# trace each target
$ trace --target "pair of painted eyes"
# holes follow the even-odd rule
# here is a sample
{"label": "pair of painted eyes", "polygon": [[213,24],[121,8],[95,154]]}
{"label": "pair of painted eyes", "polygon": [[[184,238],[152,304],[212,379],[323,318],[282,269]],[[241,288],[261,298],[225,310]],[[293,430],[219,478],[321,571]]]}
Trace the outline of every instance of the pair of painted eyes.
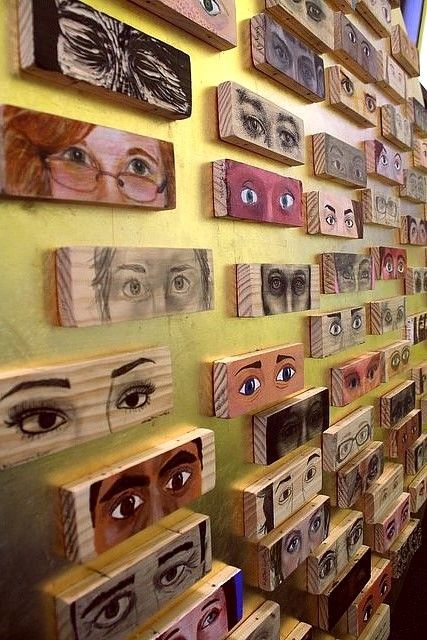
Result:
{"label": "pair of painted eyes", "polygon": [[[329,332],[332,336],[337,337],[342,333],[343,329],[340,321],[336,320],[330,324]],[[357,315],[352,318],[352,324],[351,322],[352,329],[357,330],[361,328],[363,323],[361,315]]]}
{"label": "pair of painted eyes", "polygon": [[[383,167],[387,167],[389,163],[388,159],[387,152],[383,150],[380,154],[379,158],[379,162]],[[397,171],[400,171],[402,164],[401,160],[401,156],[399,154],[395,154],[393,163],[394,167]]]}
{"label": "pair of painted eyes", "polygon": [[221,13],[221,8],[219,3],[215,0],[199,0],[200,3],[203,9],[211,16],[215,16]]}
{"label": "pair of painted eyes", "polygon": [[[258,203],[258,193],[252,188],[247,187],[241,190],[241,199],[244,204],[249,205],[254,205]],[[295,200],[294,196],[290,192],[285,192],[279,196],[278,202],[280,207],[284,210],[288,210],[294,204]]]}
{"label": "pair of painted eyes", "polygon": [[[269,288],[271,293],[276,296],[284,294],[287,286],[287,279],[282,275],[275,274],[271,274],[268,278],[268,282]],[[291,282],[291,290],[294,295],[299,296],[305,294],[307,285],[306,277],[303,275],[293,275]]]}
{"label": "pair of painted eyes", "polygon": [[[285,504],[293,495],[293,486],[286,486],[277,496],[277,501],[279,505]],[[317,468],[313,465],[307,469],[304,475],[303,482],[305,483],[309,483],[313,480],[317,473]]]}
{"label": "pair of painted eyes", "polygon": [[[393,321],[393,314],[391,310],[390,309],[386,309],[383,315],[384,321],[386,325],[391,325]],[[396,323],[401,323],[404,319],[404,310],[401,306],[397,311],[396,318]]]}
{"label": "pair of painted eyes", "polygon": [[[353,45],[357,45],[357,36],[354,30],[348,25],[347,28],[347,32],[348,38]],[[367,58],[371,56],[371,50],[368,44],[364,41],[363,40],[361,44],[361,48],[363,55]]]}
{"label": "pair of painted eyes", "polygon": [[[243,126],[250,137],[257,139],[263,138],[266,145],[271,146],[269,143],[269,135],[267,129],[267,125],[264,123],[257,117],[253,115],[243,115],[242,118]],[[297,147],[299,142],[299,133],[293,133],[287,129],[282,128],[278,128],[277,131],[278,136],[281,147],[287,149]]]}
{"label": "pair of painted eyes", "polygon": [[371,431],[371,426],[367,423],[361,427],[355,437],[351,437],[347,439],[340,444],[338,448],[338,461],[340,462],[348,456],[351,451],[354,440],[359,447],[366,443],[368,441]]}
{"label": "pair of painted eyes", "polygon": [[385,214],[387,209],[390,209],[395,217],[397,213],[397,207],[396,203],[391,200],[387,200],[382,196],[377,196],[375,201],[375,205],[377,210],[379,214]]}
{"label": "pair of painted eyes", "polygon": [[401,363],[405,365],[409,362],[410,352],[409,348],[403,348],[401,355],[399,351],[394,352],[391,357],[390,362],[391,366],[393,369],[397,369],[399,367]]}
{"label": "pair of painted eyes", "polygon": [[[122,287],[122,292],[126,298],[134,299],[138,298],[141,299],[145,299],[151,296],[151,289],[147,285],[137,278],[131,278],[124,283]],[[190,290],[191,284],[190,280],[181,274],[178,274],[170,281],[166,295],[184,294]]]}
{"label": "pair of painted eyes", "polygon": [[[335,158],[332,162],[334,169],[340,173],[346,173],[346,166],[339,158]],[[351,171],[355,179],[362,179],[362,169],[356,164],[352,164]],[[355,162],[358,163],[360,159],[356,159]]]}
{"label": "pair of painted eyes", "polygon": [[[337,221],[337,219],[333,214],[329,213],[325,218],[326,223],[331,226],[335,225]],[[348,217],[344,219],[344,223],[349,229],[353,228],[355,223],[353,218]]]}
{"label": "pair of painted eyes", "polygon": [[[391,257],[387,257],[384,263],[384,268],[387,273],[393,273],[394,267],[393,259]],[[403,260],[399,260],[397,264],[397,271],[399,274],[403,274],[405,269],[405,263]]]}
{"label": "pair of painted eyes", "polygon": [[[243,383],[239,390],[239,394],[246,396],[252,396],[261,386],[261,382],[256,376],[252,376],[247,379]],[[293,378],[296,373],[296,371],[291,365],[287,365],[280,369],[276,376],[275,380],[278,382],[283,382],[287,383]]]}

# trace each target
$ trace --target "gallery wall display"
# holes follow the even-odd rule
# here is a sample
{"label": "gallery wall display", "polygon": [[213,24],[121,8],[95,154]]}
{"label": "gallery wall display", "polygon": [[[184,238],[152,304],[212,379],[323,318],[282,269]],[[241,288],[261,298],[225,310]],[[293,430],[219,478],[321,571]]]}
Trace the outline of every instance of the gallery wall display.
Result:
{"label": "gallery wall display", "polygon": [[379,607],[390,595],[392,584],[392,567],[391,563],[388,559],[372,556],[371,578],[354,601],[349,608],[347,614],[347,629],[350,634],[357,637],[365,630],[372,617]]}
{"label": "gallery wall display", "polygon": [[19,0],[20,67],[23,72],[64,85],[74,86],[113,100],[119,100],[125,105],[141,108],[174,119],[190,117],[192,107],[191,76],[190,57],[185,53],[131,26],[76,0]]}
{"label": "gallery wall display", "polygon": [[401,244],[406,244],[420,246],[427,246],[427,222],[424,218],[419,218],[409,215],[402,215],[401,218],[400,241]]}
{"label": "gallery wall display", "polygon": [[420,66],[419,53],[416,44],[412,42],[401,25],[397,24],[392,26],[391,31],[391,54],[399,64],[400,64],[410,77],[415,77],[419,76],[420,70]]}
{"label": "gallery wall display", "polygon": [[312,147],[314,175],[320,177],[338,182],[338,183],[355,187],[366,187],[367,181],[365,156],[363,152],[355,147],[327,133],[317,133],[312,136]]}
{"label": "gallery wall display", "polygon": [[335,12],[334,17],[334,55],[342,64],[356,75],[361,80],[366,83],[373,83],[377,81],[380,72],[378,52],[366,36],[341,12]]}
{"label": "gallery wall display", "polygon": [[405,117],[402,107],[397,107],[391,104],[386,104],[381,107],[381,132],[383,137],[387,140],[405,151],[412,149],[412,130],[410,118]]}
{"label": "gallery wall display", "polygon": [[381,355],[381,382],[388,382],[391,377],[404,373],[409,363],[411,342],[405,339],[406,340],[400,340],[379,349],[378,350]]}
{"label": "gallery wall display", "polygon": [[213,262],[212,251],[208,249],[175,249],[131,247],[105,247],[82,246],[78,247],[62,247],[56,250],[57,291],[59,318],[62,326],[79,327],[176,314],[210,310],[213,306]]}
{"label": "gallery wall display", "polygon": [[321,258],[323,293],[327,294],[346,293],[351,293],[370,290],[374,289],[375,279],[372,257],[367,255],[348,253],[322,253]]}
{"label": "gallery wall display", "polygon": [[357,12],[361,14],[370,27],[381,37],[385,38],[390,36],[392,19],[391,10],[391,5],[389,0],[362,0],[356,0],[356,4],[355,8]]}
{"label": "gallery wall display", "polygon": [[405,294],[412,294],[427,293],[427,267],[407,267],[405,277]]}
{"label": "gallery wall display", "polygon": [[369,352],[356,357],[342,364],[331,368],[331,404],[334,406],[344,406],[351,403],[358,398],[368,393],[381,383],[380,352]]}
{"label": "gallery wall display", "polygon": [[227,640],[280,640],[280,607],[278,603],[273,601],[266,601],[251,614],[233,631],[227,636]]}
{"label": "gallery wall display", "polygon": [[407,78],[406,74],[394,59],[394,58],[384,51],[378,51],[379,67],[379,78],[377,82],[378,86],[390,97],[398,103],[403,103],[406,99],[406,88]]}
{"label": "gallery wall display", "polygon": [[365,307],[362,306],[319,314],[309,316],[310,344],[310,357],[318,358],[322,358],[341,351],[352,346],[364,343],[366,336],[366,316]]}
{"label": "gallery wall display", "polygon": [[404,279],[406,275],[407,265],[407,250],[395,247],[380,246],[378,247],[371,247],[370,251],[372,256],[376,280],[387,280]]}
{"label": "gallery wall display", "polygon": [[364,223],[383,225],[387,227],[400,228],[400,199],[389,193],[384,192],[383,189],[372,188],[361,190],[361,199]]}
{"label": "gallery wall display", "polygon": [[358,508],[362,509],[365,522],[370,523],[374,523],[380,516],[382,512],[392,507],[404,490],[404,469],[402,465],[386,461],[383,472],[379,478],[369,486],[356,504]]}
{"label": "gallery wall display", "polygon": [[374,422],[374,406],[368,406],[357,409],[344,418],[335,423],[323,432],[322,437],[323,468],[327,471],[332,472],[336,472],[353,458],[368,445],[373,438]]}
{"label": "gallery wall display", "polygon": [[405,327],[406,315],[406,296],[397,296],[395,297],[381,300],[369,303],[370,329],[370,333],[374,335],[382,335],[389,332],[397,330]]}
{"label": "gallery wall display", "polygon": [[307,225],[307,232],[310,234],[319,234],[343,237],[347,239],[358,239],[363,238],[363,222],[362,207],[360,202],[344,196],[339,195],[333,192],[319,191],[311,191],[304,194],[303,201],[304,201]]}
{"label": "gallery wall display", "polygon": [[408,380],[395,387],[386,394],[380,397],[380,423],[382,428],[388,429],[392,429],[412,411],[415,409],[415,382],[412,380]]}
{"label": "gallery wall display", "polygon": [[145,349],[75,362],[9,370],[3,370],[0,375],[0,441],[1,445],[0,468],[9,467],[118,431],[127,427],[134,426],[170,411],[173,405],[171,357],[168,347]]}
{"label": "gallery wall display", "polygon": [[334,12],[324,0],[320,0],[316,3],[302,4],[296,3],[291,0],[265,0],[265,6],[267,11],[288,29],[304,40],[317,51],[322,53],[333,50],[334,44],[334,21],[333,23]]}
{"label": "gallery wall display", "polygon": [[367,174],[387,184],[396,185],[404,185],[403,169],[404,167],[401,153],[377,139],[373,140],[366,140],[364,144],[366,160],[366,166]]}
{"label": "gallery wall display", "polygon": [[400,197],[406,198],[414,202],[423,203],[427,203],[427,178],[423,173],[414,169],[407,169],[403,171],[404,178],[404,182],[403,186],[400,186],[399,191]]}
{"label": "gallery wall display", "polygon": [[357,124],[365,128],[372,127],[376,127],[378,123],[378,118],[377,101],[376,96],[371,87],[367,87],[363,82],[359,80],[344,67],[336,64],[325,69],[326,76],[327,94],[328,101],[331,107],[340,111]]}

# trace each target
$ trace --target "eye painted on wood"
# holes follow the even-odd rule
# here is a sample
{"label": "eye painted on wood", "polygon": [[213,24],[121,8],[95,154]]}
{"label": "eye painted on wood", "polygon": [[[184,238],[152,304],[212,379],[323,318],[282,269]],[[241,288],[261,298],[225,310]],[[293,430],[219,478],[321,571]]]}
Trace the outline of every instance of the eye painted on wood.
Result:
{"label": "eye painted on wood", "polygon": [[411,42],[411,41],[400,25],[393,25],[391,31],[391,54],[394,58],[403,68],[407,72],[410,77],[417,77],[420,72],[420,63],[418,50],[415,44]]}
{"label": "eye painted on wood", "polygon": [[366,168],[364,154],[356,148],[326,133],[320,133],[312,136],[314,168],[314,174],[321,177],[330,178],[340,183],[357,186],[366,186]]}
{"label": "eye painted on wood", "polygon": [[334,17],[335,31],[334,54],[340,61],[344,65],[360,79],[364,82],[376,82],[380,75],[380,58],[378,52],[359,29],[341,12],[336,12]]}
{"label": "eye painted on wood", "polygon": [[290,31],[305,42],[316,51],[321,52],[332,51],[334,44],[334,26],[333,21],[334,11],[322,0],[308,0],[295,2],[287,0],[266,0],[265,6],[268,13],[275,18],[280,24],[285,24]]}

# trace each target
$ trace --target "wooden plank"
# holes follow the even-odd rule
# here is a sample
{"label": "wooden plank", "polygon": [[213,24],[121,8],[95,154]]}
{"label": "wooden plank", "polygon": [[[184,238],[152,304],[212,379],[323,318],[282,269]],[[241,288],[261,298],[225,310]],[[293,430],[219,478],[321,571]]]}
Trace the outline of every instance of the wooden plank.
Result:
{"label": "wooden plank", "polygon": [[239,219],[297,227],[303,226],[302,205],[302,182],[298,180],[243,163],[232,160],[220,160],[213,163],[213,180],[214,212],[215,216],[234,220]]}
{"label": "wooden plank", "polygon": [[404,477],[404,470],[402,465],[389,462],[385,462],[384,471],[376,481],[372,483],[362,495],[356,506],[363,511],[365,522],[371,524],[375,522],[383,511],[392,507],[403,491]]}
{"label": "wooden plank", "polygon": [[213,309],[213,262],[212,251],[208,249],[174,249],[130,247],[105,247],[82,246],[78,247],[63,247],[56,250],[57,292],[60,323],[64,326],[87,326],[175,314],[203,311]]}
{"label": "wooden plank", "polygon": [[411,369],[411,377],[415,382],[415,390],[416,394],[424,394],[427,390],[427,361],[424,361]]}
{"label": "wooden plank", "polygon": [[381,554],[385,554],[409,520],[410,514],[410,497],[409,493],[402,493],[393,508],[384,512],[381,517],[377,522],[370,524],[365,524],[364,533],[364,542],[370,546],[375,551]]}
{"label": "wooden plank", "polygon": [[411,412],[415,409],[415,385],[414,381],[410,380],[402,383],[394,388],[386,394],[381,396],[380,401],[380,417],[381,427],[387,429],[393,428]]}
{"label": "wooden plank", "polygon": [[407,267],[407,250],[396,247],[387,247],[381,246],[379,247],[371,247],[370,251],[373,258],[373,263],[375,274],[375,279],[389,280],[394,279],[404,279]]}
{"label": "wooden plank", "polygon": [[320,448],[308,446],[309,447],[298,448],[298,456],[287,457],[278,467],[244,489],[243,494],[243,512],[245,537],[252,539],[258,539],[278,526],[322,490],[322,457]]}
{"label": "wooden plank", "polygon": [[233,631],[227,637],[228,640],[253,640],[267,638],[270,640],[280,640],[280,605],[276,602],[270,601],[266,601],[250,615]]}
{"label": "wooden plank", "polygon": [[302,264],[253,264],[236,264],[236,273],[237,311],[239,317],[254,317],[280,314],[320,308],[320,273],[318,265]]}
{"label": "wooden plank", "polygon": [[257,545],[258,569],[258,587],[267,591],[272,591],[282,584],[286,579],[328,535],[330,512],[329,500],[327,496],[318,495],[289,519],[282,525],[265,536]]}
{"label": "wooden plank", "polygon": [[418,49],[405,32],[401,25],[392,25],[390,43],[391,41],[391,54],[394,58],[403,68],[407,72],[410,77],[417,77],[420,73],[420,62]]}
{"label": "wooden plank", "polygon": [[314,175],[335,181],[341,184],[357,187],[366,187],[367,183],[365,154],[357,148],[327,133],[317,133],[312,136],[312,147]]}
{"label": "wooden plank", "polygon": [[413,145],[413,166],[425,172],[427,171],[427,142],[419,138],[414,138]]}
{"label": "wooden plank", "polygon": [[413,122],[414,132],[421,138],[427,138],[427,108],[417,100],[413,97],[408,97],[407,103],[406,103],[408,114],[407,114]]}
{"label": "wooden plank", "polygon": [[66,0],[58,4],[55,0],[36,2],[32,0],[20,0],[19,12],[20,66],[23,72],[97,94],[133,107],[144,109],[172,119],[189,118],[192,109],[190,57],[185,53],[137,29],[91,7],[83,2]]}
{"label": "wooden plank", "polygon": [[181,436],[163,442],[134,456],[118,461],[116,465],[105,467],[94,473],[59,488],[65,554],[71,561],[82,561],[101,553],[114,546],[212,489],[215,484],[215,456],[214,433],[206,429],[192,429]]}
{"label": "wooden plank", "polygon": [[412,128],[410,119],[404,116],[402,107],[397,107],[391,104],[386,104],[381,107],[381,132],[383,137],[397,146],[401,149],[406,150],[412,150]]}
{"label": "wooden plank", "polygon": [[[312,626],[304,622],[299,622],[295,627],[291,633],[283,637],[283,640],[312,640],[313,636],[312,635]],[[256,640],[255,638],[252,640]]]}
{"label": "wooden plank", "polygon": [[404,185],[399,188],[400,197],[406,198],[414,202],[421,203],[427,203],[427,183],[426,176],[421,172],[414,169],[406,169],[404,172]]}
{"label": "wooden plank", "polygon": [[379,352],[368,352],[364,354],[331,368],[331,402],[332,406],[344,406],[351,403],[358,398],[368,393],[381,384],[381,377],[380,356]]}
{"label": "wooden plank", "polygon": [[390,606],[385,604],[381,604],[377,611],[373,615],[370,621],[365,629],[359,637],[358,640],[389,640],[391,630],[390,619]]}
{"label": "wooden plank", "polygon": [[390,458],[394,458],[405,464],[407,450],[417,439],[421,433],[421,413],[419,409],[414,409],[392,429],[385,429],[383,433],[383,438],[386,454]]}
{"label": "wooden plank", "polygon": [[407,448],[405,460],[405,472],[410,475],[416,475],[423,467],[427,462],[427,433],[422,433],[412,445]]}
{"label": "wooden plank", "polygon": [[398,103],[402,103],[406,101],[407,85],[407,77],[405,72],[389,54],[383,51],[378,51],[379,69],[379,78],[376,84],[390,97]]}
{"label": "wooden plank", "polygon": [[364,223],[376,224],[400,229],[400,199],[375,188],[361,190],[361,200]]}
{"label": "wooden plank", "polygon": [[378,52],[366,36],[341,12],[334,13],[334,55],[340,62],[360,79],[364,82],[375,82],[379,79],[380,75],[379,59]]}
{"label": "wooden plank", "polygon": [[330,3],[330,6],[337,10],[339,10],[346,14],[349,13],[353,12],[355,8],[356,0],[330,0],[329,5]]}
{"label": "wooden plank", "polygon": [[366,161],[366,169],[368,174],[387,184],[396,185],[403,185],[404,181],[403,174],[403,163],[401,153],[377,139],[373,140],[365,140],[364,144]]}
{"label": "wooden plank", "polygon": [[411,344],[415,345],[427,339],[427,313],[418,313],[407,317],[406,322],[405,330],[406,338],[410,340]]}
{"label": "wooden plank", "polygon": [[380,606],[390,594],[392,584],[392,566],[390,561],[385,558],[373,558],[373,565],[371,569],[371,578],[351,605],[348,611],[348,632],[354,636],[359,637],[367,627],[373,616]]}
{"label": "wooden plank", "polygon": [[417,218],[410,215],[403,215],[401,218],[400,244],[407,244],[421,246],[427,246],[427,221],[421,218]]}
{"label": "wooden plank", "polygon": [[307,100],[314,102],[324,101],[325,95],[324,63],[321,57],[294,35],[286,30],[268,14],[263,13],[250,19],[252,60],[254,65],[257,69]]}
{"label": "wooden plank", "polygon": [[378,350],[381,355],[381,382],[388,382],[393,376],[398,375],[406,371],[410,356],[410,341],[405,339],[397,341],[385,347]]}
{"label": "wooden plank", "polygon": [[326,68],[326,82],[328,103],[335,109],[343,113],[357,124],[364,127],[376,127],[378,123],[378,117],[377,100],[376,95],[370,87],[367,89],[364,84],[353,75],[345,68],[338,65],[334,65]]}
{"label": "wooden plank", "polygon": [[384,468],[384,448],[382,442],[373,441],[352,460],[336,472],[334,479],[334,495],[331,495],[331,505],[336,505],[342,508],[351,508],[357,501],[381,475]]}
{"label": "wooden plank", "polygon": [[422,544],[422,530],[420,520],[411,518],[406,526],[400,534],[395,542],[388,551],[387,555],[392,564],[392,575],[394,579],[398,579],[402,577],[408,568],[415,554]]}
{"label": "wooden plank", "polygon": [[0,439],[1,446],[0,467],[7,468],[79,444],[146,421],[170,411],[173,405],[171,358],[168,347],[159,347],[82,360],[78,362],[29,367],[2,371],[0,375],[0,414],[1,418]]}
{"label": "wooden plank", "polygon": [[290,165],[300,165],[304,163],[304,127],[303,120],[263,97],[234,82],[228,81],[219,85],[217,92],[218,101],[219,135],[221,139],[237,146]]}
{"label": "wooden plank", "polygon": [[390,36],[392,19],[390,0],[379,0],[373,3],[368,0],[356,0],[355,10],[360,13],[372,29],[381,37],[386,38]]}
{"label": "wooden plank", "polygon": [[348,197],[342,196],[332,192],[316,191],[304,193],[304,202],[307,225],[307,232],[310,234],[319,234],[343,237],[347,239],[363,238],[363,221],[361,203]]}
{"label": "wooden plank", "polygon": [[353,308],[343,309],[332,312],[309,316],[310,340],[310,357],[319,358],[325,357],[355,345],[364,343],[366,335],[366,313],[364,307],[355,307]]}
{"label": "wooden plank", "polygon": [[372,257],[367,255],[350,253],[323,253],[321,256],[321,267],[323,292],[326,294],[347,293],[351,293],[361,291],[373,290],[375,285],[375,279],[373,267]]}
{"label": "wooden plank", "polygon": [[418,513],[421,508],[425,503],[427,499],[427,466],[424,466],[409,484],[408,487],[408,491],[410,495],[410,507],[411,513]]}
{"label": "wooden plank", "polygon": [[324,0],[320,0],[313,9],[311,5],[305,5],[284,0],[265,0],[265,7],[268,12],[288,29],[293,33],[302,39],[316,51],[322,53],[333,50],[334,46],[334,12]]}
{"label": "wooden plank", "polygon": [[273,408],[259,413],[253,416],[252,429],[253,462],[257,464],[269,465],[313,438],[320,435],[329,425],[329,396],[328,389],[324,387],[317,387],[309,390],[283,402]]}
{"label": "wooden plank", "polygon": [[368,406],[357,409],[344,418],[335,423],[323,432],[322,437],[323,467],[326,471],[332,472],[336,472],[351,460],[369,444],[373,437],[374,406]]}
{"label": "wooden plank", "polygon": [[406,315],[406,300],[405,296],[397,296],[392,298],[388,298],[368,303],[369,305],[370,327],[370,333],[374,335],[382,335],[386,333],[400,329],[405,327]]}
{"label": "wooden plank", "polygon": [[405,275],[405,294],[412,294],[427,293],[427,267],[407,267]]}

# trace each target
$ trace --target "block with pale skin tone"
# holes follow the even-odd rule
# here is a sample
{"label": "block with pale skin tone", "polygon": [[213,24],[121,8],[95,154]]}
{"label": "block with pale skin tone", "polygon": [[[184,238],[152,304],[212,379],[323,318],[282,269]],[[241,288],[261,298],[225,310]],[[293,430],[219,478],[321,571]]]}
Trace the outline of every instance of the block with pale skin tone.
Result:
{"label": "block with pale skin tone", "polygon": [[363,511],[365,522],[370,524],[378,520],[379,516],[384,510],[392,507],[403,491],[404,471],[403,465],[390,462],[386,462],[384,466],[384,470],[380,477],[369,487],[355,505]]}
{"label": "block with pale skin tone", "polygon": [[392,567],[391,562],[387,559],[376,556],[372,556],[371,578],[351,605],[348,610],[346,618],[347,628],[348,632],[354,636],[359,637],[366,628],[380,606],[389,595],[391,590],[392,582]]}
{"label": "block with pale skin tone", "polygon": [[400,421],[407,417],[409,413],[415,409],[415,383],[411,380],[402,383],[386,394],[380,397],[380,420],[382,428],[389,429],[396,427]]}
{"label": "block with pale skin tone", "polygon": [[400,329],[405,326],[406,316],[406,299],[403,295],[369,303],[370,333],[374,335],[380,335]]}
{"label": "block with pale skin tone", "polygon": [[427,339],[427,313],[422,313],[420,314],[415,314],[407,317],[405,330],[406,338],[410,340],[412,345],[418,344],[426,339]]}
{"label": "block with pale skin tone", "polygon": [[376,127],[378,123],[378,119],[377,100],[376,95],[372,88],[367,86],[345,68],[338,65],[334,65],[326,68],[327,96],[330,106],[339,111],[340,111],[357,124],[365,128],[370,127]]}
{"label": "block with pale skin tone", "polygon": [[381,133],[384,138],[398,147],[403,150],[412,150],[412,128],[410,119],[404,116],[404,107],[397,107],[391,104],[386,104],[381,107]]}
{"label": "block with pale skin tone", "polygon": [[427,466],[424,466],[412,480],[408,485],[408,491],[410,495],[410,507],[411,513],[418,513],[421,508],[427,500]]}
{"label": "block with pale skin tone", "polygon": [[416,475],[423,467],[427,461],[427,434],[424,433],[420,435],[418,439],[406,450],[405,461],[405,470],[408,475]]}
{"label": "block with pale skin tone", "polygon": [[265,5],[267,11],[288,29],[300,37],[315,50],[319,52],[324,52],[333,50],[334,44],[334,24],[333,19],[334,15],[333,11],[324,0],[319,0],[315,3],[296,3],[291,0],[266,0]]}
{"label": "block with pale skin tone", "polygon": [[227,640],[279,640],[280,628],[280,605],[276,602],[270,601],[266,601],[245,619],[243,623],[238,626],[231,634],[227,636]]}
{"label": "block with pale skin tone", "polygon": [[417,395],[423,394],[427,389],[427,361],[425,361],[411,369],[411,377],[415,382],[415,389]]}
{"label": "block with pale skin tone", "polygon": [[414,169],[404,170],[404,185],[399,188],[400,197],[406,198],[414,202],[423,203],[427,203],[427,179],[424,173],[421,172]]}
{"label": "block with pale skin tone", "polygon": [[397,247],[387,247],[381,246],[379,247],[371,247],[370,251],[373,259],[373,263],[375,274],[375,278],[383,280],[404,279],[407,267],[407,254],[406,249],[402,249]]}
{"label": "block with pale skin tone", "polygon": [[344,406],[350,403],[369,392],[381,383],[380,354],[377,352],[368,352],[338,366],[331,368],[331,404],[334,406]]}
{"label": "block with pale skin tone", "polygon": [[379,51],[379,66],[380,70],[379,74],[379,78],[377,82],[378,86],[382,88],[385,93],[398,103],[403,103],[406,99],[406,87],[407,77],[405,72],[394,59],[394,58],[385,52]]}
{"label": "block with pale skin tone", "polygon": [[304,193],[304,198],[307,226],[307,230],[309,234],[319,234],[343,237],[347,239],[355,239],[363,237],[363,227],[361,203],[348,197],[344,197],[332,192],[316,191]]}
{"label": "block with pale skin tone", "polygon": [[335,181],[341,184],[357,187],[366,187],[366,167],[365,156],[363,152],[357,148],[327,133],[317,133],[312,136],[312,143],[313,165],[314,175],[320,177]]}
{"label": "block with pale skin tone", "polygon": [[417,47],[410,39],[401,25],[393,25],[391,31],[391,54],[394,58],[403,68],[407,72],[410,77],[417,77],[420,72],[420,64],[419,53]]}
{"label": "block with pale skin tone", "polygon": [[417,550],[421,547],[422,541],[422,532],[420,520],[412,518],[400,534],[395,542],[387,552],[387,556],[390,560],[392,564],[392,573],[393,579],[399,579],[407,570]]}
{"label": "block with pale skin tone", "polygon": [[375,188],[361,190],[361,200],[364,223],[382,225],[388,227],[400,228],[400,199],[390,194]]}
{"label": "block with pale skin tone", "polygon": [[410,348],[411,344],[409,340],[401,340],[387,346],[379,350],[381,357],[381,382],[388,382],[392,376],[401,374],[406,370],[410,356]]}
{"label": "block with pale skin tone", "polygon": [[410,215],[403,215],[401,218],[400,243],[419,246],[427,246],[427,221],[422,218],[417,218]]}
{"label": "block with pale skin tone", "polygon": [[378,51],[364,34],[357,28],[353,22],[340,12],[334,13],[334,56],[347,68],[355,74],[361,80],[366,83],[371,82],[376,82],[379,77],[380,72]]}
{"label": "block with pale skin tone", "polygon": [[406,453],[409,447],[415,443],[421,433],[421,417],[420,410],[414,409],[401,421],[393,429],[384,429],[383,436],[386,454],[390,458],[398,459],[400,463],[405,463]]}
{"label": "block with pale skin tone", "polygon": [[362,0],[356,0],[356,11],[362,15],[374,31],[380,36],[384,38],[389,37],[391,29],[392,18],[391,11],[391,6],[389,0]]}
{"label": "block with pale skin tone", "polygon": [[405,294],[414,294],[427,293],[427,267],[408,267],[406,271],[405,278]]}
{"label": "block with pale skin tone", "polygon": [[404,165],[401,152],[397,151],[390,146],[385,144],[379,140],[366,140],[364,144],[366,160],[367,174],[376,178],[379,180],[392,185],[403,185],[404,181],[403,173]]}
{"label": "block with pale skin tone", "polygon": [[320,358],[325,357],[357,344],[361,344],[365,342],[366,330],[366,315],[364,307],[353,307],[355,308],[343,309],[317,315],[309,315],[310,335],[310,356],[314,358]]}
{"label": "block with pale skin tone", "polygon": [[373,437],[373,422],[374,406],[368,406],[357,409],[344,418],[334,424],[324,431],[322,437],[323,466],[326,471],[335,472],[345,465],[369,444]]}
{"label": "block with pale skin tone", "polygon": [[323,293],[327,294],[344,293],[354,293],[358,291],[364,291],[373,290],[375,283],[375,278],[372,257],[367,255],[350,253],[323,253],[321,256],[321,262]]}
{"label": "block with pale skin tone", "polygon": [[427,172],[427,141],[415,137],[413,148],[413,163],[416,168],[422,171]]}
{"label": "block with pale skin tone", "polygon": [[376,522],[369,524],[365,524],[364,535],[364,540],[374,551],[384,555],[394,542],[409,520],[410,514],[410,494],[403,492],[393,507],[383,511]]}

